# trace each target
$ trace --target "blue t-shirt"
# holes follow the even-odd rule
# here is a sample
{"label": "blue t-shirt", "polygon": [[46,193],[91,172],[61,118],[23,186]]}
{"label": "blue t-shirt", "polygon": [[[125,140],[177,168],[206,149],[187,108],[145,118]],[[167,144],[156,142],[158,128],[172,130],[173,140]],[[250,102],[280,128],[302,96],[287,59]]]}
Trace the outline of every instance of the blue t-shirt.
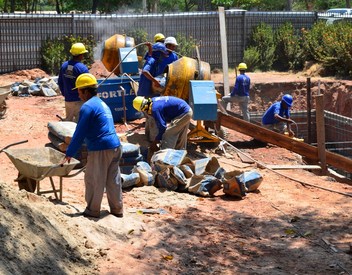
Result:
{"label": "blue t-shirt", "polygon": [[163,96],[161,97],[156,97],[152,98],[152,114],[154,118],[158,128],[159,132],[155,140],[161,140],[164,133],[167,127],[167,122],[171,122],[172,120],[189,112],[190,107],[185,100],[176,97],[170,96]]}
{"label": "blue t-shirt", "polygon": [[262,118],[262,123],[263,125],[274,124],[281,122],[279,121],[275,118],[275,114],[278,114],[279,116],[289,118],[290,116],[290,114],[289,109],[284,109],[282,106],[281,102],[277,102],[273,104],[267,109]]}
{"label": "blue t-shirt", "polygon": [[80,101],[77,90],[71,90],[76,87],[75,86],[75,82],[77,77],[81,74],[89,72],[88,68],[82,63],[78,61],[72,59],[63,63],[60,69],[58,80],[58,84],[61,92],[64,97],[65,97],[65,101],[69,102],[76,101]]}
{"label": "blue t-shirt", "polygon": [[234,87],[231,93],[231,96],[249,96],[250,83],[250,79],[247,75],[243,74],[239,74],[241,75],[237,76]]}
{"label": "blue t-shirt", "polygon": [[98,96],[94,96],[83,104],[80,110],[79,119],[74,134],[66,152],[67,156],[73,157],[84,141],[86,142],[88,151],[98,151],[116,148],[120,146],[120,141],[116,133],[114,126],[113,117],[110,109]]}

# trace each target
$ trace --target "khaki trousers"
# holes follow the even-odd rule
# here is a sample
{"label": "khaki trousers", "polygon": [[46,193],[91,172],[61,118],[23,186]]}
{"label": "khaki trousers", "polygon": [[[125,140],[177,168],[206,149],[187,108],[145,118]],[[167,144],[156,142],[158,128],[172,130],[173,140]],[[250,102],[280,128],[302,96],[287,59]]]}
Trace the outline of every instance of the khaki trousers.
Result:
{"label": "khaki trousers", "polygon": [[162,137],[161,145],[160,149],[178,149],[176,150],[186,149],[187,145],[187,135],[189,127],[190,121],[193,115],[193,112],[191,108],[188,113],[187,113],[182,116],[178,117],[171,121]]}
{"label": "khaki trousers", "polygon": [[83,101],[79,101],[67,102],[65,101],[66,118],[64,119],[67,121],[72,121],[77,123],[78,122],[80,109],[83,104]]}
{"label": "khaki trousers", "polygon": [[87,163],[85,171],[85,198],[87,206],[84,212],[91,216],[100,217],[100,212],[101,204],[104,192],[104,188],[106,190],[107,198],[110,209],[110,213],[117,214],[122,214],[123,212],[122,189],[119,163],[122,153],[121,145],[120,147],[113,149],[98,151],[92,151],[88,152]]}

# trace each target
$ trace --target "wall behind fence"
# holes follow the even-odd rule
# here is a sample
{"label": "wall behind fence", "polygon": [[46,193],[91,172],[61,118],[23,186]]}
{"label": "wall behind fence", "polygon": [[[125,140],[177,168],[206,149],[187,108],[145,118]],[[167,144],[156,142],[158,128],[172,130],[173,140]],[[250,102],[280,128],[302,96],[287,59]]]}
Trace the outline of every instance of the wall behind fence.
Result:
{"label": "wall behind fence", "polygon": [[[0,74],[18,70],[36,68],[41,66],[41,60],[40,51],[42,43],[48,39],[52,39],[64,35],[78,35],[84,37],[92,34],[98,43],[115,34],[122,34],[128,30],[143,29],[147,32],[151,42],[155,33],[161,32],[168,36],[175,36],[179,33],[187,37],[191,36],[200,43],[200,56],[203,61],[210,63],[212,68],[221,68],[221,49],[218,12],[198,12],[194,13],[179,13],[132,15],[76,15],[72,14],[64,15],[29,14],[0,14]],[[297,30],[311,27],[317,19],[316,13],[308,12],[254,12],[226,11],[226,26],[229,66],[233,67],[242,60],[244,50],[246,46],[246,41],[251,34],[251,30],[261,22],[268,23],[275,29],[287,21],[291,22]],[[96,49],[98,59],[100,51]]]}

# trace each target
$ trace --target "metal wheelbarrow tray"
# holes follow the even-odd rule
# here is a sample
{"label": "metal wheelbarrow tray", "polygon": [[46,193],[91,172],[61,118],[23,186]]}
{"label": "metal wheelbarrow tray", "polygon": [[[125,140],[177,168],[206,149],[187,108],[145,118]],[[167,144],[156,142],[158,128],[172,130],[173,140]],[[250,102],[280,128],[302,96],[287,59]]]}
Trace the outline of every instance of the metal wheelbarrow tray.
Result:
{"label": "metal wheelbarrow tray", "polygon": [[[60,164],[65,155],[59,151],[49,147],[43,147],[45,148],[21,149],[8,149],[3,150],[20,173],[18,180],[22,179],[25,177],[36,181],[37,185],[37,194],[40,195],[46,193],[55,193],[56,199],[59,199],[57,192],[60,194],[60,200],[62,200],[62,177],[71,177],[76,175],[84,169],[82,169],[73,175],[69,175],[70,171],[80,162],[72,157],[70,163]],[[49,177],[50,179],[53,190],[45,191],[40,191],[40,181],[46,177]],[[56,176],[60,177],[60,189],[55,189],[54,183],[52,177]]]}

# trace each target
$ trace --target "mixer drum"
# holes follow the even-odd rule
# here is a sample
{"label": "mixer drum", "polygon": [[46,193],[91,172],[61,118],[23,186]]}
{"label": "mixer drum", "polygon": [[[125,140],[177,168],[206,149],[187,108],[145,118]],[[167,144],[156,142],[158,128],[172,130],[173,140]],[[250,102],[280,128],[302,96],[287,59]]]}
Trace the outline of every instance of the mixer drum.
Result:
{"label": "mixer drum", "polygon": [[119,52],[118,52],[120,48],[130,47],[134,47],[135,43],[134,38],[126,36],[126,35],[115,34],[103,42],[102,52],[101,56],[101,60],[105,67],[109,72],[113,71],[115,75],[119,75],[120,73],[120,66],[116,66],[119,64],[120,60],[119,56]]}

